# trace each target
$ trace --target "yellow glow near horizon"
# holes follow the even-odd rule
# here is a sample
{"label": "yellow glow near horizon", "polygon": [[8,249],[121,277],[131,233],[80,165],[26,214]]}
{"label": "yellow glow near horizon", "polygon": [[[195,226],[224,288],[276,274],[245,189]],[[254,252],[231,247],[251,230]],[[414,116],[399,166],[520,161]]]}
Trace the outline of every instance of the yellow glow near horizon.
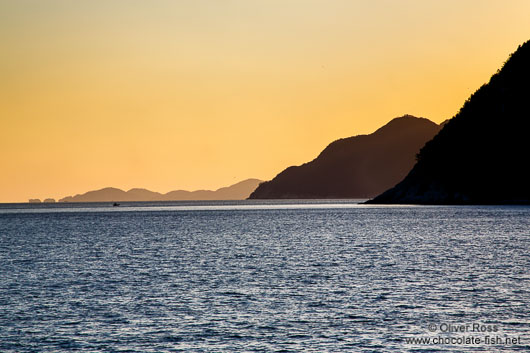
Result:
{"label": "yellow glow near horizon", "polygon": [[123,188],[144,187],[161,193],[177,189],[214,189],[252,177],[269,180],[286,167],[312,160],[326,145],[338,138],[372,132],[396,116],[408,114],[426,117],[438,123],[453,116],[468,97],[496,71],[520,43],[530,39],[530,1],[353,1],[347,0],[203,1],[52,1],[0,0],[0,38],[3,42],[0,57],[0,202],[24,202],[31,198],[62,197],[108,186]]}

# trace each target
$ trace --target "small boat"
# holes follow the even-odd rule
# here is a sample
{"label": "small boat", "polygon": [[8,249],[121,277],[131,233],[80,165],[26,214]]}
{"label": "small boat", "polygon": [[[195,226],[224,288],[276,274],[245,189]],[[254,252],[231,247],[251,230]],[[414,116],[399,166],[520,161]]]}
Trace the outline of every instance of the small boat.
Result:
{"label": "small boat", "polygon": [[120,204],[115,202],[114,204],[113,202],[113,207],[121,206],[120,205]]}

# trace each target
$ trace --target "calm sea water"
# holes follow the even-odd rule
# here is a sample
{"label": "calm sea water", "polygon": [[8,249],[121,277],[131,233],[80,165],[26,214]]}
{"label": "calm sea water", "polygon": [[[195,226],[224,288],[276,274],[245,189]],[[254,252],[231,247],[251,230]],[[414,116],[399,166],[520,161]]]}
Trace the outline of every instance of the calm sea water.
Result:
{"label": "calm sea water", "polygon": [[376,207],[341,201],[313,202],[133,203],[110,208],[108,204],[44,205],[0,205],[0,352],[102,351],[107,352],[425,352],[530,351],[530,207]]}

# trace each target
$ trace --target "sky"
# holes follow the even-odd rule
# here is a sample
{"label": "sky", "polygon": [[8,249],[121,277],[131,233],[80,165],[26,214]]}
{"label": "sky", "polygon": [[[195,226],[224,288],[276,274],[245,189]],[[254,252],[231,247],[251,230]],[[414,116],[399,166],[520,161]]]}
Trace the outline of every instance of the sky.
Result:
{"label": "sky", "polygon": [[498,70],[517,46],[530,39],[530,1],[444,0],[359,1],[351,0],[215,0],[147,1],[127,0],[54,1],[0,0],[0,202],[25,202],[30,198],[58,198],[110,186],[127,190],[138,186],[162,193],[178,189],[215,189],[249,178],[270,179],[286,167],[310,161],[334,139],[370,133],[397,116],[408,114],[424,117],[438,123],[455,115],[466,99]]}

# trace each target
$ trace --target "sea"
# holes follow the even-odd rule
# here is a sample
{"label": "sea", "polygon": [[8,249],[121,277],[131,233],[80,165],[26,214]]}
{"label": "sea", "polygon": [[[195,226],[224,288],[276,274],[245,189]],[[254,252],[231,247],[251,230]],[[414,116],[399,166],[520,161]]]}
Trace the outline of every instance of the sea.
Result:
{"label": "sea", "polygon": [[0,204],[0,352],[530,352],[530,206],[461,206],[365,205],[356,200],[250,201],[123,203],[116,208],[110,203],[62,204]]}

